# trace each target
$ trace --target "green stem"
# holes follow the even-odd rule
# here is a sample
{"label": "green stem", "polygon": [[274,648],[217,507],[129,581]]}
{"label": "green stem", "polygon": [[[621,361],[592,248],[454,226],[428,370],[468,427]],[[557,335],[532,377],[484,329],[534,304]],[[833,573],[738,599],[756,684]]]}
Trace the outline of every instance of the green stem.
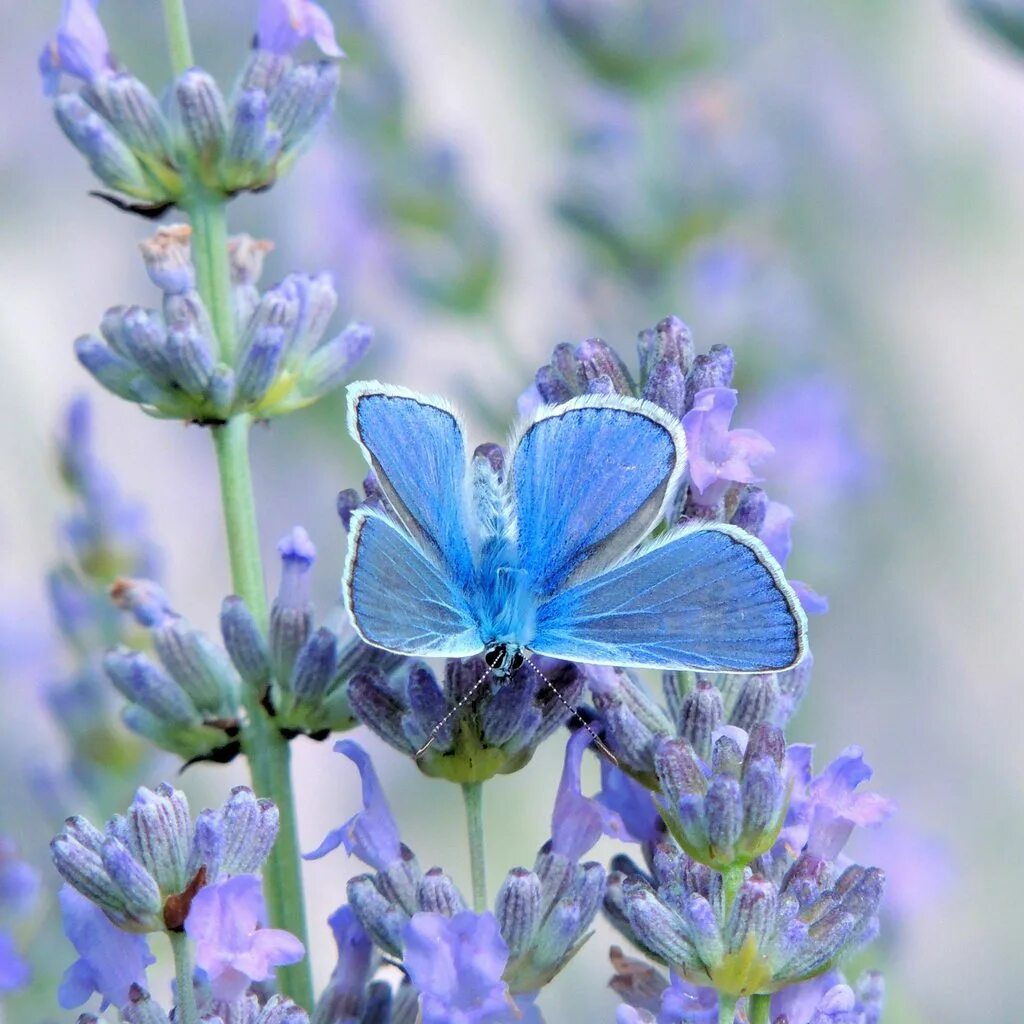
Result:
{"label": "green stem", "polygon": [[483,808],[482,802],[483,782],[462,783],[462,789],[466,812],[472,883],[474,911],[479,914],[487,910],[486,873],[484,843]]}
{"label": "green stem", "polygon": [[173,73],[177,76],[194,66],[194,61],[186,13],[183,0],[162,0]]}
{"label": "green stem", "polygon": [[[247,718],[240,738],[256,792],[273,800],[280,814],[279,835],[266,864],[264,879],[271,924],[290,931],[309,949],[293,789],[291,784],[290,749],[261,702],[263,694],[248,686],[242,693]],[[251,416],[240,415],[211,430],[218,467],[233,589],[244,601],[265,633],[269,623],[248,447]],[[223,199],[207,194],[198,182],[189,182],[189,197],[184,203],[192,223],[192,250],[198,289],[211,318],[221,361],[231,363],[236,344],[228,255],[226,205]],[[174,72],[179,74],[194,63],[183,0],[162,0]],[[280,991],[308,1010],[313,1008],[313,988],[308,955],[301,963],[279,970]]]}
{"label": "green stem", "polygon": [[176,987],[176,1007],[175,1018],[176,1024],[198,1024],[199,1019],[193,984],[194,965],[189,940],[184,932],[169,932],[168,935],[172,950],[175,967]]}
{"label": "green stem", "polygon": [[[279,835],[266,865],[265,880],[271,923],[294,934],[309,948],[294,797],[291,781],[289,746],[260,702],[261,694],[249,687],[242,693],[248,718],[241,738],[256,791],[274,800],[280,815]],[[249,416],[237,416],[211,431],[217,456],[233,586],[264,630],[267,626],[267,610],[248,451]],[[308,959],[279,971],[281,990],[304,1008],[313,1006],[312,982]]]}
{"label": "green stem", "polygon": [[724,912],[727,916],[744,879],[744,867],[740,865],[727,868],[722,872],[723,880]]}
{"label": "green stem", "polygon": [[736,1005],[738,1000],[737,997],[724,994],[719,991],[718,998],[718,1024],[734,1024]]}
{"label": "green stem", "polygon": [[770,1024],[770,1008],[771,996],[768,994],[751,995],[748,999],[748,1007],[747,1011],[750,1024]]}

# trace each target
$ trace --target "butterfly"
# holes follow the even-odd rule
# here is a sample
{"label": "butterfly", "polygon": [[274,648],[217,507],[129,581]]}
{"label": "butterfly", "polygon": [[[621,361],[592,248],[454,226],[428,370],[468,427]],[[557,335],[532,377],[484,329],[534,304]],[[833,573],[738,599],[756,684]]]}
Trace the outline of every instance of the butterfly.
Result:
{"label": "butterfly", "polygon": [[681,423],[653,403],[616,395],[584,396],[558,406],[543,406],[516,430],[509,442],[507,468],[483,448],[469,461],[461,419],[446,401],[374,381],[352,383],[348,389],[348,424],[389,502],[393,515],[362,508],[352,516],[343,595],[354,627],[367,644],[406,656],[462,658],[482,654],[488,667],[501,678],[519,669],[529,652],[570,661],[627,667],[750,673],[783,670],[799,662],[806,650],[806,618],[778,563],[757,538],[732,525],[706,522],[670,527],[651,538],[686,475],[686,445]]}

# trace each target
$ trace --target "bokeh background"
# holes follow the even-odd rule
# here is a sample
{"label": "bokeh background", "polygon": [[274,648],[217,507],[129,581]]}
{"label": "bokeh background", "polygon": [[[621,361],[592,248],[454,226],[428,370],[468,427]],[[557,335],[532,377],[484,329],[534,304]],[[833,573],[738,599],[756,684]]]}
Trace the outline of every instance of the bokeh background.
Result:
{"label": "bokeh background", "polygon": [[[362,371],[421,390],[440,390],[463,404],[479,440],[504,435],[519,395],[556,343],[598,335],[628,352],[637,331],[672,311],[691,325],[700,350],[720,341],[735,347],[741,400],[736,422],[764,431],[779,448],[765,486],[797,511],[792,572],[828,596],[832,610],[812,622],[815,680],[790,739],[813,740],[826,760],[850,743],[862,744],[877,773],[874,785],[901,804],[896,824],[855,852],[891,869],[891,899],[882,939],[861,959],[886,971],[890,994],[886,1022],[1012,1020],[1019,1014],[1020,889],[1013,872],[1024,844],[1019,743],[1024,552],[1016,534],[1024,501],[1021,324],[1024,320],[1024,61],[950,1],[712,3],[633,35],[630,18],[677,5],[610,1],[324,0],[349,56],[331,129],[270,194],[237,201],[230,226],[275,239],[266,281],[294,269],[335,273],[343,313],[374,323],[379,339]],[[2,477],[0,600],[0,828],[38,865],[61,818],[60,800],[40,795],[64,770],[68,754],[40,695],[65,669],[48,608],[43,575],[61,553],[56,521],[68,508],[56,471],[54,440],[69,397],[93,394],[98,445],[125,491],[144,500],[173,602],[196,623],[213,626],[228,579],[212,453],[203,431],[150,420],[92,386],[69,347],[111,304],[153,301],[135,247],[150,227],[87,196],[89,172],[61,137],[39,88],[34,57],[57,21],[58,2],[4,3],[0,46],[0,473]],[[318,597],[323,610],[334,604],[346,540],[333,510],[335,493],[363,475],[335,400],[256,432],[254,448],[264,547],[274,585],[274,540],[300,522],[319,546]],[[366,735],[407,840],[421,858],[469,879],[459,796]],[[546,834],[562,749],[551,742],[524,771],[487,787],[491,879],[532,858]],[[296,744],[302,846],[308,849],[358,805],[354,771],[323,744]],[[612,1021],[616,999],[605,987],[611,930],[604,926],[540,1001],[551,1022]],[[118,56],[153,87],[168,76],[158,4],[150,0],[103,0],[103,17]],[[52,936],[52,877],[45,875],[47,895],[23,931],[38,981],[6,1008],[10,1021],[62,1020],[48,991],[73,954]],[[198,59],[228,82],[243,57],[256,18],[251,0],[190,4]],[[358,867],[337,854],[306,868],[317,978],[325,981],[334,955],[324,920]],[[181,781],[199,806],[218,801],[243,772],[235,767],[191,769]],[[176,767],[158,759],[144,769],[151,785]],[[121,804],[109,793],[94,812],[101,817]]]}

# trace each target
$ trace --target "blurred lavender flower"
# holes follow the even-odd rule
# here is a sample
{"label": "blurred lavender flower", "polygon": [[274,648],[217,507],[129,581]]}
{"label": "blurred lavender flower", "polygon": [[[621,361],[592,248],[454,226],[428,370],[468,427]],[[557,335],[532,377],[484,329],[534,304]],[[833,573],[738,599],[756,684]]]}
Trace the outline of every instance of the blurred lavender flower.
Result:
{"label": "blurred lavender flower", "polygon": [[255,875],[241,874],[202,888],[194,897],[184,925],[185,931],[196,945],[196,964],[208,976],[214,998],[230,1002],[242,996],[252,982],[265,981],[273,977],[273,968],[299,962],[305,955],[304,946],[296,937],[283,930],[262,927],[266,913],[260,880]]}
{"label": "blurred lavender flower", "polygon": [[101,338],[89,335],[78,338],[74,349],[80,362],[106,390],[141,406],[150,415],[216,425],[244,411],[259,418],[269,418],[304,408],[338,386],[372,341],[372,330],[364,324],[350,323],[338,336],[323,338],[338,299],[329,275],[292,274],[260,296],[255,288],[265,249],[245,235],[231,240],[229,250],[232,260],[237,342],[234,351],[221,351],[209,314],[196,289],[190,250],[190,228],[180,224],[161,228],[141,247],[148,274],[163,293],[162,312],[134,306],[109,308],[100,326]]}
{"label": "blurred lavender flower", "polygon": [[66,555],[47,577],[51,609],[75,668],[64,678],[47,680],[44,690],[47,706],[71,747],[70,772],[76,781],[88,787],[123,784],[146,754],[141,745],[116,724],[109,687],[103,677],[100,658],[105,647],[134,640],[135,632],[127,618],[109,601],[108,588],[120,574],[158,574],[160,557],[149,536],[144,507],[122,495],[116,480],[96,455],[91,407],[84,397],[70,403],[58,445],[61,475],[75,504],[60,525],[60,539]]}
{"label": "blurred lavender flower", "polygon": [[101,908],[69,885],[60,890],[59,899],[64,931],[80,958],[66,970],[60,985],[58,999],[62,1008],[71,1009],[87,1001],[95,992],[102,996],[104,1010],[110,1004],[120,1008],[128,1003],[132,985],[145,986],[147,967],[155,962],[144,936],[127,933],[113,924]]}
{"label": "blurred lavender flower", "polygon": [[333,25],[326,11],[319,5],[308,0],[261,0],[258,17],[256,48],[280,55],[289,55],[306,40],[312,40],[324,54],[330,57],[344,56],[335,38]]}
{"label": "blurred lavender flower", "polygon": [[20,858],[14,845],[10,840],[0,837],[0,919],[4,926],[0,930],[0,998],[6,993],[19,989],[28,984],[32,977],[32,969],[22,955],[14,936],[8,932],[7,927],[26,915],[34,908],[38,898],[40,887],[40,878],[36,869]]}
{"label": "blurred lavender flower", "polygon": [[[104,197],[119,207],[155,217],[174,204],[185,203],[196,186],[228,198],[242,191],[267,189],[288,170],[332,111],[339,73],[333,61],[294,64],[289,52],[304,38],[314,38],[325,54],[340,56],[329,18],[321,8],[304,0],[264,0],[260,11],[257,44],[227,101],[211,76],[198,67],[187,69],[173,82],[161,104],[138,78],[114,68],[100,21],[90,0],[67,0],[55,38],[44,48],[39,63],[45,91],[54,96],[54,114],[69,141],[86,157],[94,174],[117,194]],[[82,90],[57,92],[62,73],[83,81]]]}
{"label": "blurred lavender flower", "polygon": [[509,957],[509,949],[501,934],[495,916],[489,912],[479,915],[465,909],[449,917],[442,914],[421,912],[414,914],[403,930],[404,964],[412,982],[419,991],[423,1024],[510,1024],[521,1019],[521,1015],[509,998],[507,984],[501,979]]}
{"label": "blurred lavender flower", "polygon": [[0,930],[0,999],[6,994],[24,987],[29,983],[32,977],[31,967],[21,954],[12,936],[5,931]]}

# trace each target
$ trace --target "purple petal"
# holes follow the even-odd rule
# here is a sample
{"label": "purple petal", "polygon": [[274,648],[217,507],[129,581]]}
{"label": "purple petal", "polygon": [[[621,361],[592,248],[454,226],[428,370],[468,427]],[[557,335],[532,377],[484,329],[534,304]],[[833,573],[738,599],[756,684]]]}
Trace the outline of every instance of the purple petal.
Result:
{"label": "purple petal", "polygon": [[[6,931],[0,931],[0,994],[22,988],[31,980],[32,973],[28,964],[20,954],[16,947],[12,938]],[[92,994],[91,986],[85,998]],[[73,1005],[79,1005],[83,999]]]}
{"label": "purple petal", "polygon": [[567,745],[563,771],[556,797],[552,819],[552,851],[576,861],[586,854],[603,834],[628,841],[632,839],[620,815],[596,800],[582,796],[580,775],[583,752],[591,739],[586,730],[580,729],[570,739]]}
{"label": "purple petal", "polygon": [[318,859],[343,844],[349,855],[354,855],[377,870],[384,870],[402,856],[399,832],[369,755],[353,741],[343,740],[336,743],[334,749],[355,763],[361,776],[363,808],[338,828],[329,833],[315,851],[305,855],[306,859]]}
{"label": "purple petal", "polygon": [[628,841],[645,842],[655,842],[662,837],[662,820],[650,791],[611,763],[602,758],[600,765],[602,788],[595,799],[611,812],[618,815],[628,834]]}
{"label": "purple petal", "polygon": [[324,9],[310,0],[262,0],[258,14],[257,45],[262,49],[282,55],[288,55],[306,40],[313,40],[325,55],[339,58],[344,55],[335,38],[333,24]]}
{"label": "purple petal", "polygon": [[764,523],[759,533],[759,538],[780,565],[784,566],[791,552],[792,546],[791,531],[794,514],[789,507],[779,502],[771,501],[767,507]]}
{"label": "purple petal", "polygon": [[790,579],[790,584],[807,615],[821,615],[829,612],[829,603],[828,598],[818,593],[805,583]]}
{"label": "purple petal", "polygon": [[38,63],[43,80],[45,93],[50,96],[58,90],[60,74],[65,73],[89,82],[111,67],[108,40],[97,13],[95,0],[64,0],[61,17],[55,37],[43,47]]}

